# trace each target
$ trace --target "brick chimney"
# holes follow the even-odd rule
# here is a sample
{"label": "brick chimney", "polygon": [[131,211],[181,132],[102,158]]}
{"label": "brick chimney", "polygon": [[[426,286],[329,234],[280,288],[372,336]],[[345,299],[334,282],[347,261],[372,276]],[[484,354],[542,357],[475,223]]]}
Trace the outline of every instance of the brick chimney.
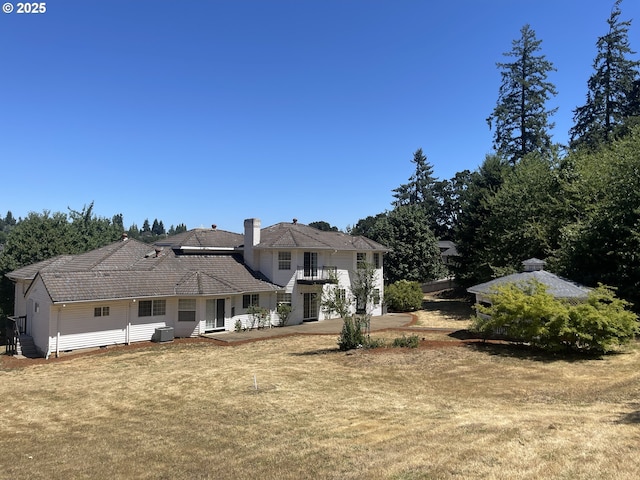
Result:
{"label": "brick chimney", "polygon": [[250,268],[257,271],[259,270],[259,260],[257,252],[252,248],[260,243],[260,233],[261,223],[260,219],[254,218],[250,219],[245,219],[244,224],[244,260],[247,265]]}

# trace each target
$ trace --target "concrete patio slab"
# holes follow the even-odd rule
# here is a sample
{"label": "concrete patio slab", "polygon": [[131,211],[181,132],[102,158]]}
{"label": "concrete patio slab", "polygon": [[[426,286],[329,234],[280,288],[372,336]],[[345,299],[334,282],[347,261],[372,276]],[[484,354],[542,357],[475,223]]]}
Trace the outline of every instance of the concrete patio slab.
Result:
{"label": "concrete patio slab", "polygon": [[[327,320],[310,322],[283,327],[278,327],[262,329],[254,329],[241,332],[229,331],[204,334],[200,336],[228,343],[245,342],[251,340],[256,340],[295,335],[339,335],[343,325],[343,320],[339,318]],[[407,327],[411,324],[413,318],[410,314],[402,313],[393,313],[371,318],[371,331],[377,331]]]}

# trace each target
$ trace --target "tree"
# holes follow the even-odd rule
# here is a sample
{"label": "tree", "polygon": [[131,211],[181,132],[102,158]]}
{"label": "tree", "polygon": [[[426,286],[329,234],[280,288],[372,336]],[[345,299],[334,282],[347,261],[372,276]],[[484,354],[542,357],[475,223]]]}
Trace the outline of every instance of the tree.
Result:
{"label": "tree", "polygon": [[374,230],[376,222],[387,215],[386,213],[380,213],[375,216],[369,216],[363,219],[358,220],[358,222],[352,227],[347,227],[347,231],[350,235],[357,236],[364,236],[373,239],[373,235],[375,235]]}
{"label": "tree", "polygon": [[383,216],[380,216],[369,232],[370,238],[390,248],[390,252],[386,256],[384,273],[386,283],[391,283],[403,279],[411,281],[424,282],[440,278],[447,273],[442,262],[436,238],[429,227],[429,222],[424,211],[418,206],[414,205],[398,206],[392,211]]}
{"label": "tree", "polygon": [[331,231],[336,232],[340,230],[337,227],[333,226],[331,226],[328,222],[324,221],[315,221],[317,222],[312,222],[307,225],[322,231]]}
{"label": "tree", "polygon": [[453,239],[455,227],[457,225],[462,208],[462,197],[470,182],[471,174],[470,170],[464,170],[460,172],[457,172],[453,178],[436,182],[434,188],[434,192],[438,205],[435,221],[435,225],[432,226],[434,235],[440,239]]}
{"label": "tree", "polygon": [[562,228],[558,260],[560,273],[580,282],[593,286],[599,282],[614,286],[622,297],[635,303],[640,308],[640,218],[640,130],[639,125],[625,137],[615,140],[609,145],[596,151],[577,151],[570,154],[574,169],[573,181],[565,188],[573,197],[581,197],[582,204],[577,204],[580,215]]}
{"label": "tree", "polygon": [[546,60],[544,55],[535,55],[541,48],[541,40],[537,40],[534,31],[528,24],[521,28],[521,37],[512,43],[513,49],[504,56],[515,58],[513,62],[496,64],[501,71],[502,81],[496,107],[487,119],[490,128],[494,128],[494,147],[497,153],[514,164],[530,152],[548,152],[552,146],[550,131],[554,126],[549,119],[557,109],[546,109],[546,102],[557,93],[554,85],[547,80],[548,73],[555,70],[552,63]]}
{"label": "tree", "polygon": [[59,212],[52,214],[46,210],[41,213],[30,212],[27,217],[16,223],[7,236],[5,247],[0,254],[0,311],[9,312],[13,309],[13,287],[10,281],[6,279],[5,274],[16,269],[63,254],[77,254],[103,246],[120,238],[122,231],[108,219],[94,216],[93,211],[93,202],[79,211],[69,209],[69,216]]}
{"label": "tree", "polygon": [[6,278],[5,274],[22,267],[65,253],[73,252],[71,229],[65,214],[59,212],[52,214],[46,210],[41,213],[30,212],[26,218],[17,223],[7,236],[5,247],[0,254],[0,311],[7,314],[13,311],[13,284]]}
{"label": "tree", "polygon": [[122,231],[119,226],[114,224],[107,218],[96,216],[93,212],[94,203],[92,202],[87,206],[86,204],[80,212],[69,208],[69,217],[71,221],[70,236],[71,234],[71,248],[65,253],[82,253],[103,246],[120,238]]}
{"label": "tree", "polygon": [[143,224],[142,228],[140,232],[143,233],[150,233],[151,231],[151,227],[148,219],[145,219],[143,223]]}
{"label": "tree", "polygon": [[393,196],[396,200],[392,203],[395,207],[411,205],[421,207],[429,220],[429,225],[433,228],[436,224],[436,220],[438,208],[438,202],[435,194],[436,184],[436,180],[433,174],[433,165],[429,163],[421,148],[419,148],[414,154],[412,161],[415,165],[415,169],[407,184],[400,185],[398,188],[393,189]]}
{"label": "tree", "polygon": [[636,54],[631,50],[628,38],[628,30],[632,21],[622,21],[618,18],[621,14],[620,5],[623,0],[617,0],[608,20],[609,30],[607,34],[598,38],[596,44],[598,52],[593,64],[594,72],[587,82],[588,89],[585,105],[574,109],[574,125],[570,131],[570,147],[575,148],[582,146],[592,149],[596,148],[603,142],[609,142],[615,130],[622,125],[627,117],[638,114],[637,95],[638,67],[640,62],[628,59],[629,55]]}
{"label": "tree", "polygon": [[410,282],[405,280],[401,280],[385,287],[384,302],[391,311],[400,312],[405,312],[418,310],[422,308],[424,295],[421,286],[418,282]]}
{"label": "tree", "polygon": [[137,225],[138,224],[132,223],[127,232],[129,238],[138,239],[140,238],[140,231]]}
{"label": "tree", "polygon": [[488,216],[483,227],[489,232],[485,246],[486,259],[496,275],[520,270],[522,261],[533,257],[545,259],[553,255],[559,245],[561,229],[573,214],[567,207],[562,184],[559,178],[558,170],[559,160],[532,153],[523,158],[518,164],[506,170],[501,188],[488,199]]}
{"label": "tree", "polygon": [[491,260],[488,256],[487,246],[490,245],[493,233],[488,226],[488,221],[491,215],[491,208],[490,204],[492,197],[496,195],[502,185],[506,173],[509,169],[498,155],[488,155],[481,166],[470,175],[468,186],[461,194],[461,209],[454,237],[459,255],[457,264],[454,268],[457,280],[464,286],[470,286],[491,279],[495,273],[491,265]]}

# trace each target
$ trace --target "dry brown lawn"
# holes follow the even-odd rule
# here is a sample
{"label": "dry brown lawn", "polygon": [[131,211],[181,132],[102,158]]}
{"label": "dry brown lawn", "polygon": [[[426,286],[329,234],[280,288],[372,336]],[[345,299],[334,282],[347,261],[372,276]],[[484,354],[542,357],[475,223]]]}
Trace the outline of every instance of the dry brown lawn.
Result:
{"label": "dry brown lawn", "polygon": [[[337,351],[335,336],[301,336],[269,340],[224,348],[211,342],[185,343],[109,350],[98,355],[73,357],[19,369],[0,362],[0,380],[4,396],[0,414],[0,479],[118,479],[122,478],[167,479],[323,478],[328,479],[577,479],[640,479],[640,350],[634,345],[624,353],[597,359],[557,359],[540,357],[502,345],[466,345],[442,333],[428,333],[420,350],[391,349],[347,354]],[[392,332],[382,333],[388,339],[396,335]]]}
{"label": "dry brown lawn", "polygon": [[423,305],[423,309],[413,313],[417,316],[417,321],[414,326],[419,327],[447,328],[452,329],[468,329],[471,323],[471,318],[474,313],[471,302],[468,299],[449,295],[443,296],[436,294],[425,294]]}

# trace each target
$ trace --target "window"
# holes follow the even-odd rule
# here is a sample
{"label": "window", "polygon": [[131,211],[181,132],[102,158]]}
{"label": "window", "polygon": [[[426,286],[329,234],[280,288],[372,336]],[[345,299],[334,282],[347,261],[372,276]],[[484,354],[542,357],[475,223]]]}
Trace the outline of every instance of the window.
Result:
{"label": "window", "polygon": [[291,252],[289,251],[281,251],[283,252],[278,252],[278,269],[281,270],[290,270],[291,268]]}
{"label": "window", "polygon": [[337,299],[338,299],[343,302],[347,301],[346,300],[346,289],[342,288],[338,288],[337,291]]}
{"label": "window", "polygon": [[291,304],[292,300],[292,295],[293,294],[289,293],[278,292],[277,295],[277,304],[285,303],[286,304]]}
{"label": "window", "polygon": [[318,315],[318,294],[314,292],[303,293],[303,320],[317,319]]}
{"label": "window", "polygon": [[37,313],[40,311],[40,306],[38,302],[35,302],[34,305],[34,312]]}
{"label": "window", "polygon": [[317,275],[318,262],[317,261],[317,252],[304,252],[304,277],[316,277]]}
{"label": "window", "polygon": [[259,306],[259,294],[246,294],[248,295],[243,295],[243,308],[246,309],[250,307],[251,306]]}
{"label": "window", "polygon": [[153,316],[164,316],[166,313],[166,301],[164,300],[153,300]]}
{"label": "window", "polygon": [[196,320],[196,299],[178,299],[178,321],[182,321],[193,322]]}
{"label": "window", "polygon": [[107,316],[109,316],[110,310],[109,312],[110,307],[106,306],[104,307],[98,307],[94,308],[94,317]]}
{"label": "window", "polygon": [[378,306],[380,303],[381,298],[380,293],[380,289],[376,288],[374,289],[373,290],[373,302],[375,306]]}
{"label": "window", "polygon": [[373,256],[374,267],[377,269],[380,268],[381,265],[380,260],[380,253],[374,253]]}
{"label": "window", "polygon": [[155,316],[162,316],[166,314],[166,300],[143,300],[138,303],[138,317]]}
{"label": "window", "polygon": [[357,253],[356,264],[358,269],[363,268],[365,267],[366,261],[366,253],[359,252]]}

